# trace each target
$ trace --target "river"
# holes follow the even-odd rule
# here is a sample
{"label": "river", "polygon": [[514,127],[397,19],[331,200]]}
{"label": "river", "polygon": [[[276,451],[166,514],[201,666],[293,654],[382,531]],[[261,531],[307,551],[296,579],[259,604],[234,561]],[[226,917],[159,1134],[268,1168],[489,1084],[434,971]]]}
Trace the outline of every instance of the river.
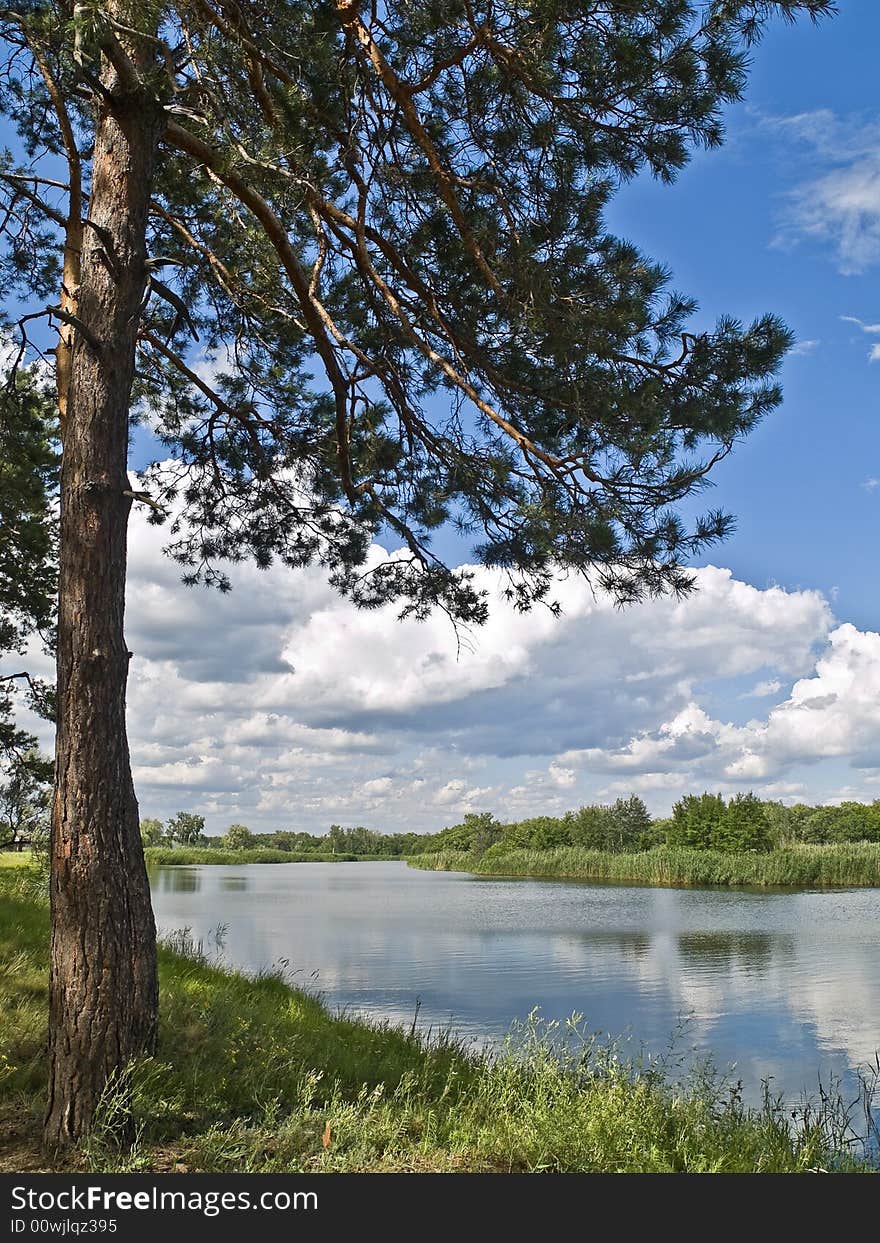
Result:
{"label": "river", "polygon": [[497,1041],[536,1007],[548,1022],[580,1013],[588,1030],[623,1038],[629,1051],[659,1054],[673,1043],[673,1057],[709,1056],[717,1067],[742,1080],[747,1100],[758,1100],[764,1080],[792,1101],[837,1077],[847,1092],[854,1090],[857,1067],[869,1062],[880,1045],[880,890],[781,892],[653,888],[485,878],[408,869],[402,862],[366,863],[161,867],[151,874],[154,908],[161,933],[188,928],[209,954],[215,952],[220,928],[221,962],[250,971],[282,966],[295,983],[319,993],[331,1007],[411,1025],[415,1015],[421,1031],[444,1026],[477,1043]]}

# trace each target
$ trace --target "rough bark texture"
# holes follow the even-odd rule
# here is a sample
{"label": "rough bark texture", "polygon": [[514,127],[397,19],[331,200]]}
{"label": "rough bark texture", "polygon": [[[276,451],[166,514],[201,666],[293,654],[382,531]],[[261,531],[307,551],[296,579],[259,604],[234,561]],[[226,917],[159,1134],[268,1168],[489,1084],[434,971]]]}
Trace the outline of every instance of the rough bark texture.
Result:
{"label": "rough bark texture", "polygon": [[139,90],[125,90],[110,70],[104,80],[114,93],[113,103],[102,106],[94,152],[89,221],[83,235],[82,284],[74,294],[78,321],[71,371],[62,465],[56,777],[52,830],[52,938],[50,994],[50,1091],[44,1138],[53,1148],[78,1140],[89,1131],[102,1089],[134,1056],[154,1048],[158,1006],[155,933],[126,737],[125,696],[129,657],[123,633],[127,522],[131,499],[125,495],[130,400],[136,336],[145,283],[145,235],[148,204],[161,120],[159,109]]}

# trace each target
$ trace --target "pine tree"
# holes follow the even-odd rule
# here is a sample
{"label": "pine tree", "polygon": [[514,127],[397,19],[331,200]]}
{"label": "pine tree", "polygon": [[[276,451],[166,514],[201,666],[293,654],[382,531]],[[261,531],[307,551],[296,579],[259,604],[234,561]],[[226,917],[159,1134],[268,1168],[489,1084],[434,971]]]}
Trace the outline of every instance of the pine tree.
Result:
{"label": "pine tree", "polygon": [[0,336],[0,351],[10,357],[10,369],[0,382],[0,657],[9,671],[0,674],[0,766],[9,782],[26,787],[31,779],[46,780],[46,761],[34,759],[37,738],[15,724],[14,689],[23,688],[30,708],[50,719],[55,709],[51,688],[31,675],[22,656],[29,636],[40,635],[46,651],[51,651],[54,639],[57,533],[53,504],[57,489],[58,455],[54,438],[56,421],[52,401],[33,369],[12,366],[17,350]]}
{"label": "pine tree", "polygon": [[[3,275],[10,303],[29,302],[17,329],[38,350],[40,317],[58,329],[54,353],[62,440],[57,755],[53,835],[49,1144],[69,1143],[86,1133],[106,1077],[156,1041],[155,938],[125,732],[126,648],[123,633],[126,522],[132,501],[174,511],[169,548],[187,567],[187,580],[229,586],[223,561],[324,565],[332,582],[363,607],[394,601],[415,617],[441,607],[455,620],[483,621],[487,601],[431,550],[431,533],[448,521],[472,539],[476,559],[503,571],[519,608],[547,599],[560,566],[582,573],[621,603],[693,586],[686,559],[731,529],[728,516],[711,512],[687,529],[675,507],[781,397],[774,376],[791,336],[775,317],[694,325],[694,302],[669,290],[664,268],[606,230],[602,213],[617,184],[643,170],[670,181],[694,146],[720,143],[720,108],[743,94],[749,47],[772,14],[829,13],[830,0],[543,0],[497,6],[493,0],[423,0],[368,9],[356,0],[19,1],[0,7],[0,31],[8,50],[0,103],[18,124],[17,149],[0,167],[5,200]],[[131,410],[148,415],[172,462],[132,489],[125,473]],[[401,555],[368,563],[370,541],[382,531],[401,541]],[[215,366],[195,369],[194,340]]]}

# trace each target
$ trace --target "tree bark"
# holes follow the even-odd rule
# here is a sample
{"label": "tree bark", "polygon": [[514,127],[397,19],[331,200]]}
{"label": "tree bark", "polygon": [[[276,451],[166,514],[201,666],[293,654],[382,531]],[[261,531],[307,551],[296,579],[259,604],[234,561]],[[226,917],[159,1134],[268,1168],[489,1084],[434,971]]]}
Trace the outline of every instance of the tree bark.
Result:
{"label": "tree bark", "polygon": [[[127,450],[136,338],[146,279],[146,222],[162,114],[152,95],[106,68],[102,80],[110,94],[100,103],[93,158],[89,218],[84,232],[80,288],[67,293],[75,299],[75,333],[63,444],[58,642],[58,711],[51,851],[52,936],[50,990],[49,1095],[44,1138],[53,1149],[79,1140],[89,1131],[102,1091],[135,1056],[153,1051],[157,1031],[158,1001],[155,931],[126,735],[125,700],[129,656],[123,632],[128,512]],[[146,59],[129,50],[134,69],[150,69]]]}

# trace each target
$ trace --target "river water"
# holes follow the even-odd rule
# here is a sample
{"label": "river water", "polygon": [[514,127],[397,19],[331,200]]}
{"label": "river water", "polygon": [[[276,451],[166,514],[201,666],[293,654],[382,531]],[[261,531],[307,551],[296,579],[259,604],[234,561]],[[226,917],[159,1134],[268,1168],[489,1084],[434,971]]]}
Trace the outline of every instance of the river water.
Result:
{"label": "river water", "polygon": [[251,971],[282,966],[297,984],[319,993],[331,1007],[393,1020],[425,1030],[444,1026],[477,1043],[497,1041],[536,1008],[548,1022],[582,1014],[587,1030],[624,1038],[630,1052],[662,1053],[672,1043],[674,1057],[705,1056],[743,1082],[747,1099],[758,1100],[764,1080],[792,1101],[837,1077],[847,1093],[856,1086],[856,1072],[880,1047],[880,890],[792,892],[672,889],[480,878],[464,874],[415,871],[400,862],[366,863],[162,867],[151,874],[156,923],[165,935],[187,927],[208,952],[216,951],[218,927],[224,963]]}

